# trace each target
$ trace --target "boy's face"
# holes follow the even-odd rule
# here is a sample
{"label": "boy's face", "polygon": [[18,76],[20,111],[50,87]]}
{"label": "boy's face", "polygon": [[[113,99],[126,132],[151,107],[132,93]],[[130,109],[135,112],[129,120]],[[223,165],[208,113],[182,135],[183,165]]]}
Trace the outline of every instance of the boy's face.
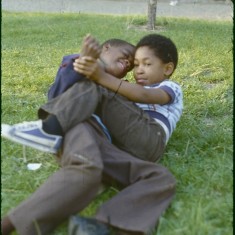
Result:
{"label": "boy's face", "polygon": [[164,64],[154,53],[149,47],[145,46],[144,46],[137,49],[135,54],[134,67],[134,71],[133,69],[135,79],[137,84],[139,84],[143,86],[149,85],[161,82],[165,79],[168,74],[168,64]]}
{"label": "boy's face", "polygon": [[128,72],[133,68],[134,56],[134,48],[130,46],[129,45],[116,47],[108,45],[105,45],[102,50],[102,52],[100,56],[101,59],[105,65],[105,69],[107,73],[109,73],[118,78],[122,78],[125,77]]}

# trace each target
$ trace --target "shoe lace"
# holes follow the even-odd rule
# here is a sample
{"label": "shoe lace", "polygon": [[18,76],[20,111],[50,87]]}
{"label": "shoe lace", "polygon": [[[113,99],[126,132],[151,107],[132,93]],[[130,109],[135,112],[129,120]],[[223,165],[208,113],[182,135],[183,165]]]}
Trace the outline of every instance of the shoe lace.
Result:
{"label": "shoe lace", "polygon": [[31,121],[29,122],[25,121],[21,123],[19,123],[14,125],[13,127],[18,130],[22,130],[30,128],[39,127],[40,123],[39,125],[39,121]]}

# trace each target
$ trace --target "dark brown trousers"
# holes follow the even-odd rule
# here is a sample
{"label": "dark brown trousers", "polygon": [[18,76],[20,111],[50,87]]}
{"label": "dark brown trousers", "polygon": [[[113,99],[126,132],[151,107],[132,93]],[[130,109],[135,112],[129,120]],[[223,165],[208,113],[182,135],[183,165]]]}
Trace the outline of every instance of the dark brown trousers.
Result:
{"label": "dark brown trousers", "polygon": [[165,133],[162,127],[153,119],[135,104],[127,99],[100,86],[89,80],[85,80],[75,84],[64,93],[48,102],[39,109],[39,118],[43,119],[49,114],[55,114],[60,123],[64,132],[65,133],[79,123],[84,121],[91,117],[92,113],[96,113],[101,117],[102,121],[112,135],[113,143],[121,149],[141,159],[151,161],[153,162],[158,160],[162,157],[165,147]]}
{"label": "dark brown trousers", "polygon": [[[86,207],[96,197],[102,181],[109,182],[115,181],[124,188],[115,196],[102,205],[95,216],[99,220],[108,223],[112,226],[126,230],[138,232],[142,234],[149,234],[154,228],[161,215],[169,205],[175,193],[175,179],[167,169],[158,164],[138,159],[119,149],[109,142],[96,122],[90,119],[85,122],[78,124],[67,132],[64,139],[63,151],[62,155],[58,157],[61,167],[58,171],[51,175],[45,183],[27,199],[9,213],[9,217],[20,235],[25,235],[48,234],[71,215],[78,213]],[[40,230],[41,234],[36,232]]]}

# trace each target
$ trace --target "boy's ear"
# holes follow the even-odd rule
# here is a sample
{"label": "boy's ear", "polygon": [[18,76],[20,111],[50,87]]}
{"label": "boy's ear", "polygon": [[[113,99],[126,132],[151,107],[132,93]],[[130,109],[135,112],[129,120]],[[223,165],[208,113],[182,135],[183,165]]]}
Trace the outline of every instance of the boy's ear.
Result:
{"label": "boy's ear", "polygon": [[110,47],[111,46],[107,43],[105,43],[102,48],[102,51],[108,51]]}
{"label": "boy's ear", "polygon": [[170,63],[165,64],[165,70],[164,74],[167,76],[169,76],[173,73],[174,69],[174,65],[173,62],[168,62]]}

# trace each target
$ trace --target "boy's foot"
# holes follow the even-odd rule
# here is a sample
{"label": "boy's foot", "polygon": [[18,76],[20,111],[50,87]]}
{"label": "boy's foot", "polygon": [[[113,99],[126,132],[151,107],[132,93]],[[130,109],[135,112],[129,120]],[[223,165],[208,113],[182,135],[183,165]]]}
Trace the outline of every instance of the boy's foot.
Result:
{"label": "boy's foot", "polygon": [[93,218],[88,218],[77,216],[71,216],[69,222],[69,226],[68,231],[69,229],[68,235],[139,235],[143,233],[126,231],[115,228],[105,224]]}
{"label": "boy's foot", "polygon": [[37,121],[25,122],[13,125],[2,124],[1,127],[1,136],[6,138],[17,143],[31,147],[45,152],[53,153],[57,153],[62,143],[62,136],[56,135],[47,134],[42,128],[42,119]]}
{"label": "boy's foot", "polygon": [[78,216],[71,216],[69,222],[69,230],[68,234],[71,235],[110,235],[112,234],[108,227],[104,224],[100,222],[95,219],[91,218],[86,218]]}

